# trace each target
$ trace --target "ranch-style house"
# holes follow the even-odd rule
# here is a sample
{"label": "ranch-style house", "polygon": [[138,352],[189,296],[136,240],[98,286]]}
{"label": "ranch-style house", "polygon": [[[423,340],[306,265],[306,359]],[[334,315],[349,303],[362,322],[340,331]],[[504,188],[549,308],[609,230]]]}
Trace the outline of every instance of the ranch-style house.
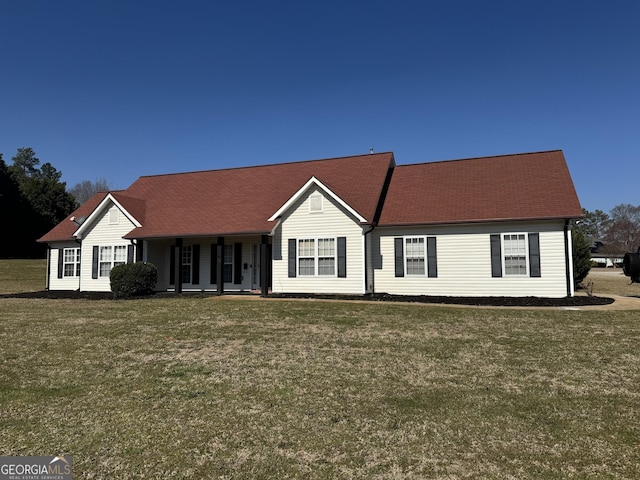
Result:
{"label": "ranch-style house", "polygon": [[570,221],[583,215],[562,150],[402,165],[397,165],[391,152],[328,159],[141,177],[125,190],[98,193],[40,239],[48,245],[47,289],[54,290],[110,291],[110,269],[119,264],[136,261],[152,262],[158,269],[157,291],[194,291],[276,293],[347,294],[377,293],[450,296],[519,296],[564,297],[574,295]]}

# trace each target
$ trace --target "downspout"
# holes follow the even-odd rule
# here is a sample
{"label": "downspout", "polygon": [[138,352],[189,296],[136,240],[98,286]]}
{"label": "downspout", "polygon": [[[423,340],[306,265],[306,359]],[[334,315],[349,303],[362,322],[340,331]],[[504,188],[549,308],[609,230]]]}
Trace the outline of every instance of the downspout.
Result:
{"label": "downspout", "polygon": [[565,258],[566,287],[567,298],[572,296],[572,271],[571,266],[572,262],[570,256],[569,231],[569,219],[565,219],[564,228],[564,236]]}
{"label": "downspout", "polygon": [[80,260],[81,258],[80,265],[80,271],[78,277],[78,291],[81,291],[82,268],[82,241],[75,238],[75,242],[79,244],[80,252]]}

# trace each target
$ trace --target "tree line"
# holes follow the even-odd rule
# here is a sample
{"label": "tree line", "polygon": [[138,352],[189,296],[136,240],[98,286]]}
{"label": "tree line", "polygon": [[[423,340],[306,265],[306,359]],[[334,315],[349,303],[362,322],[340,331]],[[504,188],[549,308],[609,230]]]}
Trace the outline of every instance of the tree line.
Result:
{"label": "tree line", "polygon": [[82,182],[71,189],[67,190],[66,183],[61,181],[62,173],[49,162],[41,164],[33,148],[18,148],[11,165],[7,165],[0,152],[0,213],[4,231],[0,238],[0,258],[42,258],[45,254],[46,246],[38,243],[37,240],[65,218],[99,189],[108,189],[107,181]]}

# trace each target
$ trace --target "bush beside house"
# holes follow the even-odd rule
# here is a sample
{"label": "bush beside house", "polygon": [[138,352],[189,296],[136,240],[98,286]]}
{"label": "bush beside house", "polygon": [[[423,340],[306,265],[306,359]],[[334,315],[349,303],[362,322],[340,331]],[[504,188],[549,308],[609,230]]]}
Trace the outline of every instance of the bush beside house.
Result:
{"label": "bush beside house", "polygon": [[135,296],[148,295],[152,294],[155,289],[157,281],[157,268],[152,263],[139,262],[118,265],[112,268],[110,274],[110,286],[115,298],[127,298]]}

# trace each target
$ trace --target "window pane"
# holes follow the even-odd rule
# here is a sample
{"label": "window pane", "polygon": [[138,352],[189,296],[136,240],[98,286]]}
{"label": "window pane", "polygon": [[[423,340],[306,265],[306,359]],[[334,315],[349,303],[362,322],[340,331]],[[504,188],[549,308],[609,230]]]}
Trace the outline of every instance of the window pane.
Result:
{"label": "window pane", "polygon": [[104,247],[100,247],[100,262],[107,262],[111,263],[112,259],[112,248],[111,246],[108,246]]}
{"label": "window pane", "polygon": [[65,277],[74,276],[75,266],[74,264],[65,264],[64,267],[64,275]]}
{"label": "window pane", "polygon": [[302,277],[302,275],[315,275],[315,270],[314,265],[315,261],[314,258],[299,258],[299,273]]}
{"label": "window pane", "polygon": [[335,256],[335,239],[331,238],[329,239],[318,239],[318,256],[321,257]]}
{"label": "window pane", "polygon": [[311,257],[315,256],[315,239],[301,239],[298,243],[298,255],[301,257]]}
{"label": "window pane", "polygon": [[191,283],[191,265],[183,265],[182,272],[182,282],[185,283]]}
{"label": "window pane", "polygon": [[425,262],[423,257],[422,259],[418,258],[408,259],[407,260],[407,275],[424,275],[425,271]]}
{"label": "window pane", "polygon": [[318,275],[335,275],[335,258],[318,258]]}
{"label": "window pane", "polygon": [[184,246],[182,250],[182,264],[184,265],[191,264],[192,248],[192,246]]}
{"label": "window pane", "polygon": [[111,262],[101,262],[99,266],[100,268],[100,276],[103,277],[105,276],[109,276],[111,268]]}

